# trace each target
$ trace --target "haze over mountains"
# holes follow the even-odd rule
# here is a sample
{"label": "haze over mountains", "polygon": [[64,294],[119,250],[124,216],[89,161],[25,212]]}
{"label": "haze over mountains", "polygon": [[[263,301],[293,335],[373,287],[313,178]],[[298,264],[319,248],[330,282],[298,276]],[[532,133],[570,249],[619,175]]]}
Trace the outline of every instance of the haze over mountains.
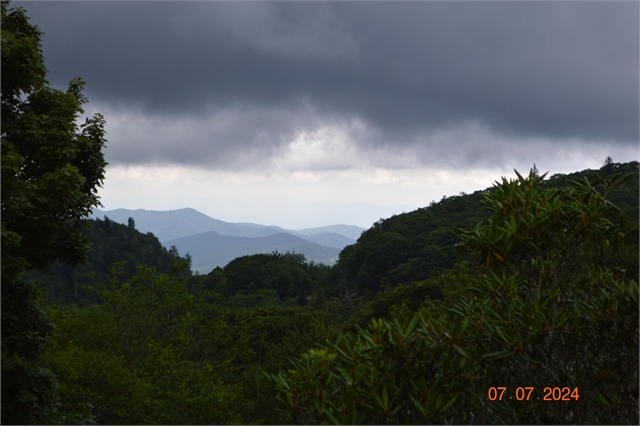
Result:
{"label": "haze over mountains", "polygon": [[212,218],[191,208],[185,208],[177,210],[163,211],[118,209],[112,210],[95,209],[89,217],[93,219],[107,217],[115,222],[126,224],[131,216],[135,222],[136,228],[142,232],[152,232],[165,247],[175,246],[182,255],[189,253],[192,258],[192,269],[206,274],[218,266],[222,266],[239,256],[277,251],[282,252],[295,252],[304,254],[309,261],[331,265],[337,261],[339,253],[345,246],[355,243],[364,229],[353,225],[334,225],[298,230],[290,230],[275,226],[268,226],[250,223],[231,223]]}

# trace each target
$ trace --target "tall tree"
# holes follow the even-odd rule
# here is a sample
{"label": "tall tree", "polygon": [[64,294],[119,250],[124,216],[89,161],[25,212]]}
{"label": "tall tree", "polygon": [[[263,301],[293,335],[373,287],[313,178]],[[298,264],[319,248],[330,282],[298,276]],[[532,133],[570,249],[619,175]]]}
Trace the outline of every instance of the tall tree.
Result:
{"label": "tall tree", "polygon": [[49,88],[41,45],[42,33],[31,23],[23,8],[10,8],[7,0],[1,3],[2,42],[1,123],[1,167],[2,189],[1,201],[2,297],[2,423],[32,423],[45,420],[55,405],[55,380],[51,374],[37,365],[38,356],[46,342],[52,326],[39,305],[38,289],[20,277],[24,270],[34,268],[44,270],[56,259],[74,265],[82,261],[89,240],[82,234],[83,220],[93,208],[100,205],[96,190],[103,182],[106,163],[102,151],[105,141],[104,118],[98,113],[79,127],[76,123],[86,99],[82,94],[84,83],[81,79],[71,80],[67,92]]}
{"label": "tall tree", "polygon": [[607,156],[601,168],[601,170],[605,175],[609,175],[613,172],[615,163],[614,163],[613,159],[609,156]]}

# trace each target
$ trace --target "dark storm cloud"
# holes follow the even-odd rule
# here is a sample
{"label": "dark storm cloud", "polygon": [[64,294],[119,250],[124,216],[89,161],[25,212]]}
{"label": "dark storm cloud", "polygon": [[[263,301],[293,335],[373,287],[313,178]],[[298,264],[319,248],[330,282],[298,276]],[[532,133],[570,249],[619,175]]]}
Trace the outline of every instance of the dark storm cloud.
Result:
{"label": "dark storm cloud", "polygon": [[[376,137],[359,141],[361,148],[394,144],[420,144],[422,133],[470,122],[479,123],[514,140],[536,137],[557,140],[607,141],[627,144],[638,143],[638,3],[632,2],[487,2],[325,3],[111,2],[20,3],[45,33],[43,45],[52,83],[62,88],[74,75],[87,79],[89,99],[127,110],[136,109],[147,115],[180,120],[189,117],[202,117],[203,123],[224,111],[252,112],[222,132],[205,126],[209,134],[192,138],[194,151],[181,162],[198,161],[210,138],[219,137],[215,147],[226,152],[262,146],[265,153],[283,144],[286,138],[318,119],[324,122],[359,119],[375,130]],[[180,150],[178,145],[157,150],[157,156],[175,159]],[[130,160],[140,161],[132,150]]]}

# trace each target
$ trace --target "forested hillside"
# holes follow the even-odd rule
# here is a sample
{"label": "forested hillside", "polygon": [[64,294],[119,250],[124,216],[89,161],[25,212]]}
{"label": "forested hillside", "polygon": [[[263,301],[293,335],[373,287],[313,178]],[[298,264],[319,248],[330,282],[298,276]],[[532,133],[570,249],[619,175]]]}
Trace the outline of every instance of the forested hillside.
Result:
{"label": "forested hillside", "polygon": [[[473,226],[490,215],[481,201],[484,194],[493,190],[489,188],[470,194],[445,197],[439,202],[412,212],[401,214],[378,222],[371,228],[363,233],[356,244],[349,246],[342,251],[336,268],[344,279],[350,282],[361,291],[368,290],[374,292],[381,288],[389,288],[401,283],[408,283],[426,279],[435,268],[451,268],[455,262],[456,256],[454,251],[442,249],[457,242],[457,238],[451,231],[451,227],[466,228]],[[611,202],[624,211],[631,222],[638,223],[638,161],[624,164],[611,163],[599,170],[585,170],[567,175],[556,174],[540,183],[543,188],[567,188],[567,181],[573,179],[592,178],[597,171],[606,176],[616,173],[624,175],[629,174],[633,176],[618,187],[612,189],[609,195]],[[637,268],[630,267],[630,271],[637,281]]]}
{"label": "forested hillside", "polygon": [[106,284],[108,280],[109,269],[114,262],[126,261],[124,269],[130,277],[135,274],[137,267],[145,265],[154,268],[159,273],[170,273],[170,266],[181,259],[176,249],[166,250],[153,234],[142,234],[135,229],[135,222],[131,220],[127,226],[112,221],[107,216],[104,220],[98,219],[85,221],[86,228],[83,233],[92,241],[86,254],[86,262],[75,267],[57,261],[50,265],[47,273],[36,270],[31,270],[25,274],[25,278],[33,280],[39,284],[46,290],[50,302],[65,305],[73,303],[81,306],[99,301],[96,296],[85,291],[84,287],[99,284]]}

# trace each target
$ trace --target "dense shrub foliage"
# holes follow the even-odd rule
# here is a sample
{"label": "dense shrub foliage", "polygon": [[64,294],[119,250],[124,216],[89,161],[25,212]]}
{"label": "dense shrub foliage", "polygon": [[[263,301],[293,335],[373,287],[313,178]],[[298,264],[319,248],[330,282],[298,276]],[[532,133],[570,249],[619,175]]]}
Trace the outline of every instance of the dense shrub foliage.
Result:
{"label": "dense shrub foliage", "polygon": [[[493,214],[469,231],[457,229],[455,233],[461,240],[458,250],[473,249],[487,270],[458,299],[447,305],[448,315],[426,308],[408,320],[373,320],[367,330],[342,335],[337,341],[301,355],[292,371],[269,376],[281,393],[279,398],[301,422],[420,424],[435,422],[462,423],[638,423],[638,283],[623,279],[616,261],[608,261],[615,245],[623,243],[628,232],[637,233],[637,227],[625,228],[623,214],[607,199],[608,191],[621,179],[570,180],[571,188],[562,190],[540,188],[542,178],[532,175],[501,183],[484,196],[483,202]],[[568,401],[545,401],[545,388],[568,388]],[[490,402],[488,392],[490,388],[505,387],[509,398]],[[529,400],[517,401],[516,388],[533,388]]]}

